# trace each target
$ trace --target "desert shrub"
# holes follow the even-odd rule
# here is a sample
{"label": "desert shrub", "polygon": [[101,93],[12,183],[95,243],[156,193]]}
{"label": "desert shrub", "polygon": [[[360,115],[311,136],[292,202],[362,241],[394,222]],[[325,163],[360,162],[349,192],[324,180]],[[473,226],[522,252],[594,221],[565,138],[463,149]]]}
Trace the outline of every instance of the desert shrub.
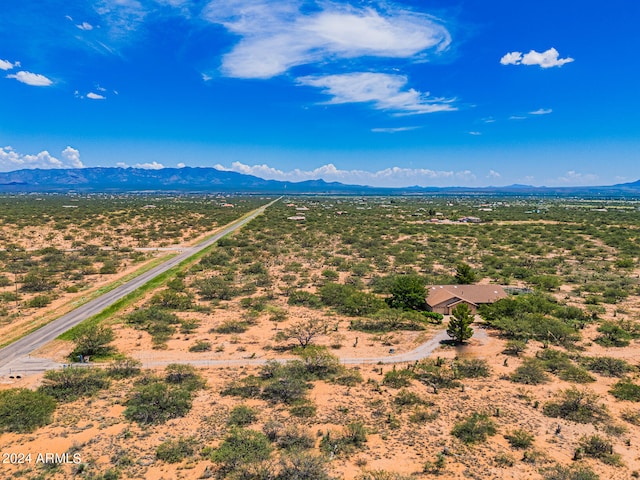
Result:
{"label": "desert shrub", "polygon": [[254,409],[245,405],[237,405],[230,411],[229,417],[227,421],[227,425],[232,426],[245,426],[255,422],[257,419],[257,410]]}
{"label": "desert shrub", "polygon": [[28,308],[41,308],[45,307],[50,304],[53,300],[51,296],[45,295],[37,295],[25,303]]}
{"label": "desert shrub", "polygon": [[560,305],[553,297],[539,293],[514,296],[502,299],[492,304],[485,304],[480,307],[479,313],[488,325],[499,330],[510,339],[525,340],[534,338],[548,343],[565,345],[573,343],[581,337],[575,328],[586,321],[586,315],[579,309]]}
{"label": "desert shrub", "polygon": [[243,398],[257,398],[260,396],[262,389],[262,380],[255,376],[251,375],[241,379],[233,381],[222,389],[221,395],[226,396],[237,396]]}
{"label": "desert shrub", "polygon": [[12,285],[12,283],[6,275],[0,275],[0,287],[5,287],[11,285]]}
{"label": "desert shrub", "polygon": [[412,480],[416,477],[411,476],[407,476],[400,474],[396,472],[392,472],[385,470],[370,470],[363,473],[356,477],[356,480]]}
{"label": "desert shrub", "polygon": [[336,376],[333,380],[333,382],[339,385],[348,386],[354,386],[364,381],[362,375],[358,370],[354,369],[343,369],[341,373]]}
{"label": "desert shrub", "polygon": [[320,450],[327,454],[340,455],[347,455],[352,453],[356,449],[362,447],[367,440],[367,430],[362,422],[357,421],[348,424],[342,434],[336,434],[328,431],[322,438],[320,444]]}
{"label": "desert shrub", "polygon": [[52,397],[61,402],[70,402],[82,397],[92,396],[100,390],[108,388],[110,384],[105,371],[101,369],[84,367],[69,367],[61,370],[50,370],[45,372],[43,383],[39,388],[38,391]]}
{"label": "desert shrub", "polygon": [[191,396],[189,391],[178,387],[168,385],[157,379],[151,379],[146,383],[142,383],[137,386],[130,397],[125,403],[126,407],[124,414],[127,419],[133,421],[144,424],[159,424],[164,423],[169,419],[181,417],[187,414],[191,407]]}
{"label": "desert shrub", "polygon": [[310,380],[321,379],[328,379],[342,372],[343,369],[340,364],[339,358],[329,352],[325,346],[309,345],[305,348],[298,347],[292,352],[301,358],[306,375],[306,379]]}
{"label": "desert shrub", "polygon": [[632,335],[618,323],[612,322],[603,322],[603,324],[599,326],[597,330],[602,334],[595,339],[595,342],[606,347],[624,347],[629,345]]}
{"label": "desert shrub", "polygon": [[191,319],[183,319],[180,323],[180,333],[184,334],[188,334],[192,333],[198,328],[200,324],[197,320]]}
{"label": "desert shrub", "polygon": [[145,309],[139,309],[129,314],[126,318],[128,324],[139,330],[147,331],[152,337],[154,344],[161,344],[167,341],[175,332],[173,325],[180,323],[180,319],[174,314],[161,309],[157,307],[153,307]]}
{"label": "desert shrub", "polygon": [[634,370],[634,367],[622,359],[604,356],[606,357],[582,357],[579,362],[590,371],[597,373],[604,376],[613,377],[621,377]]}
{"label": "desert shrub", "polygon": [[27,433],[32,432],[39,427],[49,424],[53,413],[56,407],[56,401],[50,396],[41,392],[24,389],[11,389],[7,390],[0,390],[0,433],[5,432]]}
{"label": "desert shrub", "polygon": [[625,400],[637,402],[640,402],[640,386],[633,383],[628,379],[622,379],[613,386],[609,392],[618,400]]}
{"label": "desert shrub", "polygon": [[425,329],[424,319],[420,315],[410,311],[403,311],[395,309],[385,309],[379,311],[370,317],[357,319],[350,322],[350,329],[367,332],[375,332],[382,333],[392,331],[401,330],[416,331]]}
{"label": "desert shrub", "polygon": [[305,397],[306,393],[309,388],[309,384],[304,379],[284,374],[266,381],[262,390],[261,397],[266,400],[273,403],[278,403],[293,404],[301,400]]}
{"label": "desert shrub", "polygon": [[183,311],[191,309],[194,304],[193,295],[186,293],[168,289],[155,294],[149,301],[150,305],[161,308]]}
{"label": "desert shrub", "polygon": [[42,269],[32,269],[22,279],[22,283],[21,290],[27,292],[32,292],[32,293],[48,291],[52,290],[58,283],[53,279],[51,274]]}
{"label": "desert shrub", "polygon": [[240,333],[244,333],[249,327],[248,323],[244,321],[232,320],[226,320],[213,330],[217,333],[224,334]]}
{"label": "desert shrub", "polygon": [[316,337],[326,335],[328,331],[329,325],[328,321],[319,319],[306,319],[302,320],[299,320],[291,324],[279,333],[279,340],[288,339],[295,339],[300,347],[305,348],[310,345]]}
{"label": "desert shrub", "polygon": [[416,424],[421,424],[435,420],[437,417],[437,412],[431,412],[423,408],[418,408],[413,411],[409,417],[409,422]]}
{"label": "desert shrub", "polygon": [[189,351],[192,352],[200,352],[211,351],[212,347],[211,342],[204,340],[199,340],[189,347]]}
{"label": "desert shrub", "polygon": [[548,382],[548,377],[545,371],[543,362],[535,358],[525,358],[522,363],[510,376],[510,380],[517,383],[521,383],[529,385],[536,385]]}
{"label": "desert shrub", "polygon": [[626,410],[622,412],[621,413],[621,418],[627,422],[637,426],[640,426],[640,411]]}
{"label": "desert shrub", "polygon": [[433,388],[435,394],[441,388],[453,388],[460,387],[462,384],[458,381],[456,372],[452,365],[438,359],[435,360],[427,359],[418,363],[413,370],[415,377],[423,383]]}
{"label": "desert shrub", "polygon": [[583,368],[578,366],[570,365],[558,373],[559,378],[566,381],[570,382],[583,384],[593,382],[597,379],[591,375]]}
{"label": "desert shrub", "polygon": [[289,411],[290,414],[296,417],[303,418],[310,418],[315,416],[317,412],[317,408],[312,402],[304,400],[297,400],[290,406]]}
{"label": "desert shrub", "polygon": [[421,315],[425,317],[430,323],[437,324],[441,324],[445,316],[441,314],[436,312],[427,311],[425,312],[421,312]]}
{"label": "desert shrub", "polygon": [[518,356],[525,351],[527,347],[527,343],[523,340],[508,340],[505,345],[505,349],[502,351],[507,355]]}
{"label": "desert shrub", "polygon": [[588,466],[576,465],[567,466],[561,465],[556,465],[556,466],[543,470],[543,476],[544,480],[599,480],[600,477]]}
{"label": "desert shrub", "polygon": [[513,448],[520,449],[526,449],[530,447],[533,443],[534,435],[524,430],[520,429],[516,429],[504,435],[505,438]]}
{"label": "desert shrub", "polygon": [[192,365],[182,364],[169,364],[165,369],[165,380],[168,384],[172,384],[191,392],[205,387],[206,381],[200,376]]}
{"label": "desert shrub", "polygon": [[110,364],[107,370],[107,374],[112,378],[119,379],[129,378],[135,376],[139,374],[141,370],[141,363],[139,360],[128,358],[122,358],[124,359],[119,359]]}
{"label": "desert shrub", "polygon": [[289,294],[288,303],[289,305],[293,305],[304,306],[311,308],[320,308],[322,305],[321,299],[318,296],[306,291],[302,290],[295,290]]}
{"label": "desert shrub", "polygon": [[195,451],[194,447],[196,443],[195,439],[191,438],[180,438],[176,440],[167,440],[159,445],[156,450],[156,458],[157,458],[168,463],[178,463],[182,461],[186,458],[193,455]]}
{"label": "desert shrub", "polygon": [[393,400],[394,403],[399,406],[424,405],[430,403],[417,394],[408,390],[402,389],[404,390],[400,390]]}
{"label": "desert shrub", "polygon": [[244,465],[258,463],[268,459],[272,450],[269,440],[263,433],[251,430],[241,429],[234,429],[211,455],[211,460],[220,465],[220,469],[222,473],[230,473]]}
{"label": "desert shrub", "polygon": [[296,452],[285,456],[281,457],[280,464],[280,470],[276,477],[276,480],[332,480],[327,472],[326,467],[326,461],[323,457],[304,452]]}
{"label": "desert shrub", "polygon": [[616,466],[621,464],[620,455],[613,453],[613,444],[608,440],[598,435],[593,435],[580,438],[578,454],[583,454],[588,457],[597,459],[607,464]]}
{"label": "desert shrub", "polygon": [[228,280],[221,276],[213,276],[207,278],[201,279],[195,282],[195,286],[199,295],[205,300],[230,300],[239,294],[238,290],[233,284],[233,282]]}
{"label": "desert shrub", "polygon": [[298,425],[292,425],[285,428],[279,432],[276,438],[276,443],[280,448],[291,451],[296,451],[313,448],[315,445],[315,439],[309,432],[302,430]]}
{"label": "desert shrub", "polygon": [[394,365],[393,369],[385,373],[383,380],[383,384],[390,387],[395,388],[401,388],[409,386],[411,383],[411,379],[414,378],[414,374],[409,370],[405,369],[397,370]]}
{"label": "desert shrub", "polygon": [[490,368],[486,360],[482,359],[471,359],[467,360],[462,360],[456,361],[453,367],[456,374],[459,378],[485,378],[490,376],[491,372]]}
{"label": "desert shrub", "polygon": [[551,348],[547,348],[536,352],[536,358],[542,362],[541,365],[547,371],[555,374],[571,366],[572,363],[567,354],[559,350]]}
{"label": "desert shrub", "polygon": [[488,415],[475,412],[471,416],[460,422],[456,423],[451,432],[452,435],[458,438],[463,442],[469,444],[484,442],[487,438],[489,436],[495,435],[497,431],[495,423]]}
{"label": "desert shrub", "polygon": [[556,400],[548,402],[543,406],[543,412],[546,416],[558,418],[562,418],[579,423],[595,423],[605,421],[608,417],[608,413],[605,405],[598,403],[598,397],[591,392],[579,390],[573,387],[558,393]]}

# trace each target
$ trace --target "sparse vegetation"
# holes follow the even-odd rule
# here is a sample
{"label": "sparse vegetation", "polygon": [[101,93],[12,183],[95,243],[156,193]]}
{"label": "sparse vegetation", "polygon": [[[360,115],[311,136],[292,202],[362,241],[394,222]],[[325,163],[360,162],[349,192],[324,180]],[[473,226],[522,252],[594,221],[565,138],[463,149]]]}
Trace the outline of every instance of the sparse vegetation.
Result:
{"label": "sparse vegetation", "polygon": [[491,436],[497,434],[497,429],[495,423],[488,415],[476,412],[474,412],[467,418],[455,424],[451,432],[452,435],[458,438],[464,443],[471,444],[480,443],[486,441],[488,436]]}

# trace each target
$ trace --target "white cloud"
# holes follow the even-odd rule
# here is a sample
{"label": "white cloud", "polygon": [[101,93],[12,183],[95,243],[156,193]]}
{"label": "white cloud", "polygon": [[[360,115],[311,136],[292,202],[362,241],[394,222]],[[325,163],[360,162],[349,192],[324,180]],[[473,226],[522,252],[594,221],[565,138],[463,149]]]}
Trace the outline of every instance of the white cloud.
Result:
{"label": "white cloud", "polygon": [[201,74],[203,81],[207,82],[211,80],[212,78],[211,76],[206,74],[207,73],[203,73]]}
{"label": "white cloud", "polygon": [[328,104],[358,103],[367,102],[373,103],[374,107],[381,110],[390,110],[407,114],[418,114],[458,110],[452,105],[453,99],[431,98],[428,92],[422,93],[414,89],[404,89],[407,83],[407,77],[402,75],[362,72],[322,76],[309,76],[297,78],[297,84],[322,88],[324,93],[332,96]]}
{"label": "white cloud", "polygon": [[157,170],[165,168],[163,164],[162,164],[155,161],[151,162],[134,164],[134,168],[153,170]]}
{"label": "white cloud", "polygon": [[554,111],[551,109],[546,109],[540,108],[540,109],[530,112],[529,113],[529,114],[534,115],[545,115],[550,114]]}
{"label": "white cloud", "polygon": [[9,78],[13,78],[17,80],[22,83],[33,86],[49,86],[53,83],[50,79],[43,75],[39,74],[32,73],[27,71],[20,71],[15,74],[10,74],[5,77]]}
{"label": "white cloud", "polygon": [[124,162],[117,162],[116,165],[117,167],[122,168],[129,168],[129,165]]}
{"label": "white cloud", "polygon": [[522,59],[522,53],[520,52],[512,52],[506,54],[500,59],[500,63],[503,65],[509,65],[511,64],[516,65],[520,63]]}
{"label": "white cloud", "polygon": [[15,67],[19,67],[21,62],[17,62],[13,63],[7,60],[4,60],[0,59],[0,70],[4,70],[4,71],[13,69]]}
{"label": "white cloud", "polygon": [[586,173],[588,174],[577,172],[572,170],[567,172],[564,176],[559,177],[554,183],[568,184],[573,185],[578,185],[593,184],[593,182],[597,181],[599,177],[597,175]]}
{"label": "white cloud", "polygon": [[544,52],[539,52],[532,50],[528,53],[523,55],[523,52],[511,52],[506,54],[500,59],[500,63],[504,65],[537,65],[542,68],[559,67],[567,63],[573,62],[575,60],[571,57],[563,58],[559,58],[559,53],[555,48],[551,48]]}
{"label": "white cloud", "polygon": [[509,117],[509,120],[523,120],[527,118],[526,116],[514,115],[513,115]]}
{"label": "white cloud", "polygon": [[482,133],[478,131],[469,131],[468,134],[474,136],[478,136],[482,135]]}
{"label": "white cloud", "polygon": [[82,30],[87,31],[93,30],[93,25],[92,25],[87,22],[83,22],[82,24],[77,24],[76,26],[77,28]]}
{"label": "white cloud", "polygon": [[106,97],[102,95],[94,93],[95,92],[90,92],[85,96],[88,98],[94,100],[102,100],[106,99]]}
{"label": "white cloud", "polygon": [[186,166],[186,164],[182,162],[181,162],[177,164],[177,168],[185,168]]}
{"label": "white cloud", "polygon": [[416,126],[409,126],[405,127],[388,127],[372,128],[371,131],[375,133],[395,133],[415,130],[420,128],[422,127]]}
{"label": "white cloud", "polygon": [[477,176],[469,170],[459,171],[445,171],[420,168],[412,168],[392,167],[373,172],[362,170],[345,170],[339,169],[332,164],[327,164],[312,170],[306,170],[296,169],[288,171],[277,169],[266,164],[256,165],[247,165],[240,162],[233,162],[229,168],[219,164],[213,166],[219,170],[236,172],[256,176],[260,178],[295,182],[307,180],[322,179],[329,182],[334,181],[350,184],[393,187],[416,185],[432,185],[436,184],[474,181]]}
{"label": "white cloud", "polygon": [[487,178],[500,178],[501,176],[502,175],[498,172],[492,169],[490,169],[487,175]]}
{"label": "white cloud", "polygon": [[307,64],[368,56],[394,58],[410,58],[428,50],[442,51],[451,43],[451,37],[446,28],[435,18],[429,15],[399,8],[386,3],[373,7],[359,8],[332,1],[317,2],[312,8],[301,0],[285,0],[277,2],[266,0],[211,0],[203,12],[203,16],[210,22],[223,25],[227,30],[241,37],[231,52],[223,56],[222,71],[228,76],[242,78],[270,78],[284,73],[292,67]]}
{"label": "white cloud", "polygon": [[22,154],[15,151],[11,146],[0,147],[0,171],[10,171],[20,169],[28,169],[39,168],[43,169],[60,168],[83,168],[84,166],[80,159],[80,154],[78,150],[68,146],[61,152],[61,160],[55,157],[45,150],[37,154]]}
{"label": "white cloud", "polygon": [[83,168],[84,166],[80,159],[80,154],[79,150],[75,149],[70,146],[68,146],[62,151],[61,155],[64,161],[64,164],[69,166],[73,168]]}

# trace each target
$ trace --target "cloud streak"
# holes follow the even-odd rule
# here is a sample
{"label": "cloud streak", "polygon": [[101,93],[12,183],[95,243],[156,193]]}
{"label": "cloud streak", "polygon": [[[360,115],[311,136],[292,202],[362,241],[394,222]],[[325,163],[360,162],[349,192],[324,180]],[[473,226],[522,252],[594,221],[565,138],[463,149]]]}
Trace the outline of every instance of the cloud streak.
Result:
{"label": "cloud streak", "polygon": [[212,23],[223,25],[228,31],[242,38],[222,60],[222,71],[225,75],[238,78],[271,78],[284,73],[296,66],[362,57],[410,58],[428,50],[441,51],[446,49],[451,41],[450,33],[435,17],[387,5],[377,8],[371,7],[359,8],[335,2],[318,2],[313,9],[302,10],[303,2],[298,0],[274,2],[265,0],[212,0],[203,11],[203,17]]}
{"label": "cloud streak", "polygon": [[408,126],[404,127],[382,127],[372,128],[371,131],[375,133],[390,133],[390,134],[402,132],[415,130],[420,128],[422,127],[416,126]]}
{"label": "cloud streak", "polygon": [[529,112],[530,115],[547,115],[552,113],[554,111],[551,109],[545,109],[541,108],[534,111]]}
{"label": "cloud streak", "polygon": [[532,50],[526,54],[517,51],[506,53],[500,60],[501,65],[525,65],[529,66],[533,65],[537,65],[543,68],[560,67],[565,64],[573,62],[575,60],[571,57],[559,58],[559,53],[555,48],[551,48],[544,52],[539,52]]}
{"label": "cloud streak", "polygon": [[84,166],[80,158],[80,152],[76,149],[68,146],[61,152],[60,159],[53,156],[46,150],[40,152],[36,154],[22,154],[16,151],[10,146],[0,147],[0,171],[10,171],[18,169],[30,169],[39,168],[43,169],[60,168],[83,168]]}
{"label": "cloud streak", "polygon": [[421,168],[404,168],[396,166],[373,172],[356,169],[348,170],[338,169],[334,164],[327,164],[311,170],[294,169],[289,171],[280,170],[265,164],[248,165],[240,162],[233,162],[230,167],[217,164],[215,168],[225,171],[234,171],[240,173],[257,176],[266,179],[297,182],[301,181],[322,179],[329,182],[336,181],[345,183],[386,187],[401,187],[419,184],[425,186],[444,183],[451,184],[458,182],[472,182],[476,180],[476,175],[468,170],[457,171],[451,170],[436,170]]}
{"label": "cloud streak", "polygon": [[326,104],[363,103],[372,103],[375,109],[393,111],[401,114],[419,114],[457,110],[452,104],[455,99],[436,98],[430,97],[428,92],[423,93],[411,88],[406,90],[407,77],[400,75],[365,72],[320,76],[309,76],[297,78],[297,84],[320,88],[326,94],[332,97]]}

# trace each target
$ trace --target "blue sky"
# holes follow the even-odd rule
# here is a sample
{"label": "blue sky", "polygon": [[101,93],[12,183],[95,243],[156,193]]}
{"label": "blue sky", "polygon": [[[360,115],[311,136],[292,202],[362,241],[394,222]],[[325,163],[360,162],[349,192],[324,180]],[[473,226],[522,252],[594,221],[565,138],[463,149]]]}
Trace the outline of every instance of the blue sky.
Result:
{"label": "blue sky", "polygon": [[379,186],[435,185],[603,185],[640,179],[640,67],[638,63],[640,3],[632,0],[519,0],[322,1],[318,0],[101,0],[97,1],[3,0],[0,9],[0,171],[77,166],[137,166],[142,167],[213,166],[269,178],[297,181],[313,178]]}

